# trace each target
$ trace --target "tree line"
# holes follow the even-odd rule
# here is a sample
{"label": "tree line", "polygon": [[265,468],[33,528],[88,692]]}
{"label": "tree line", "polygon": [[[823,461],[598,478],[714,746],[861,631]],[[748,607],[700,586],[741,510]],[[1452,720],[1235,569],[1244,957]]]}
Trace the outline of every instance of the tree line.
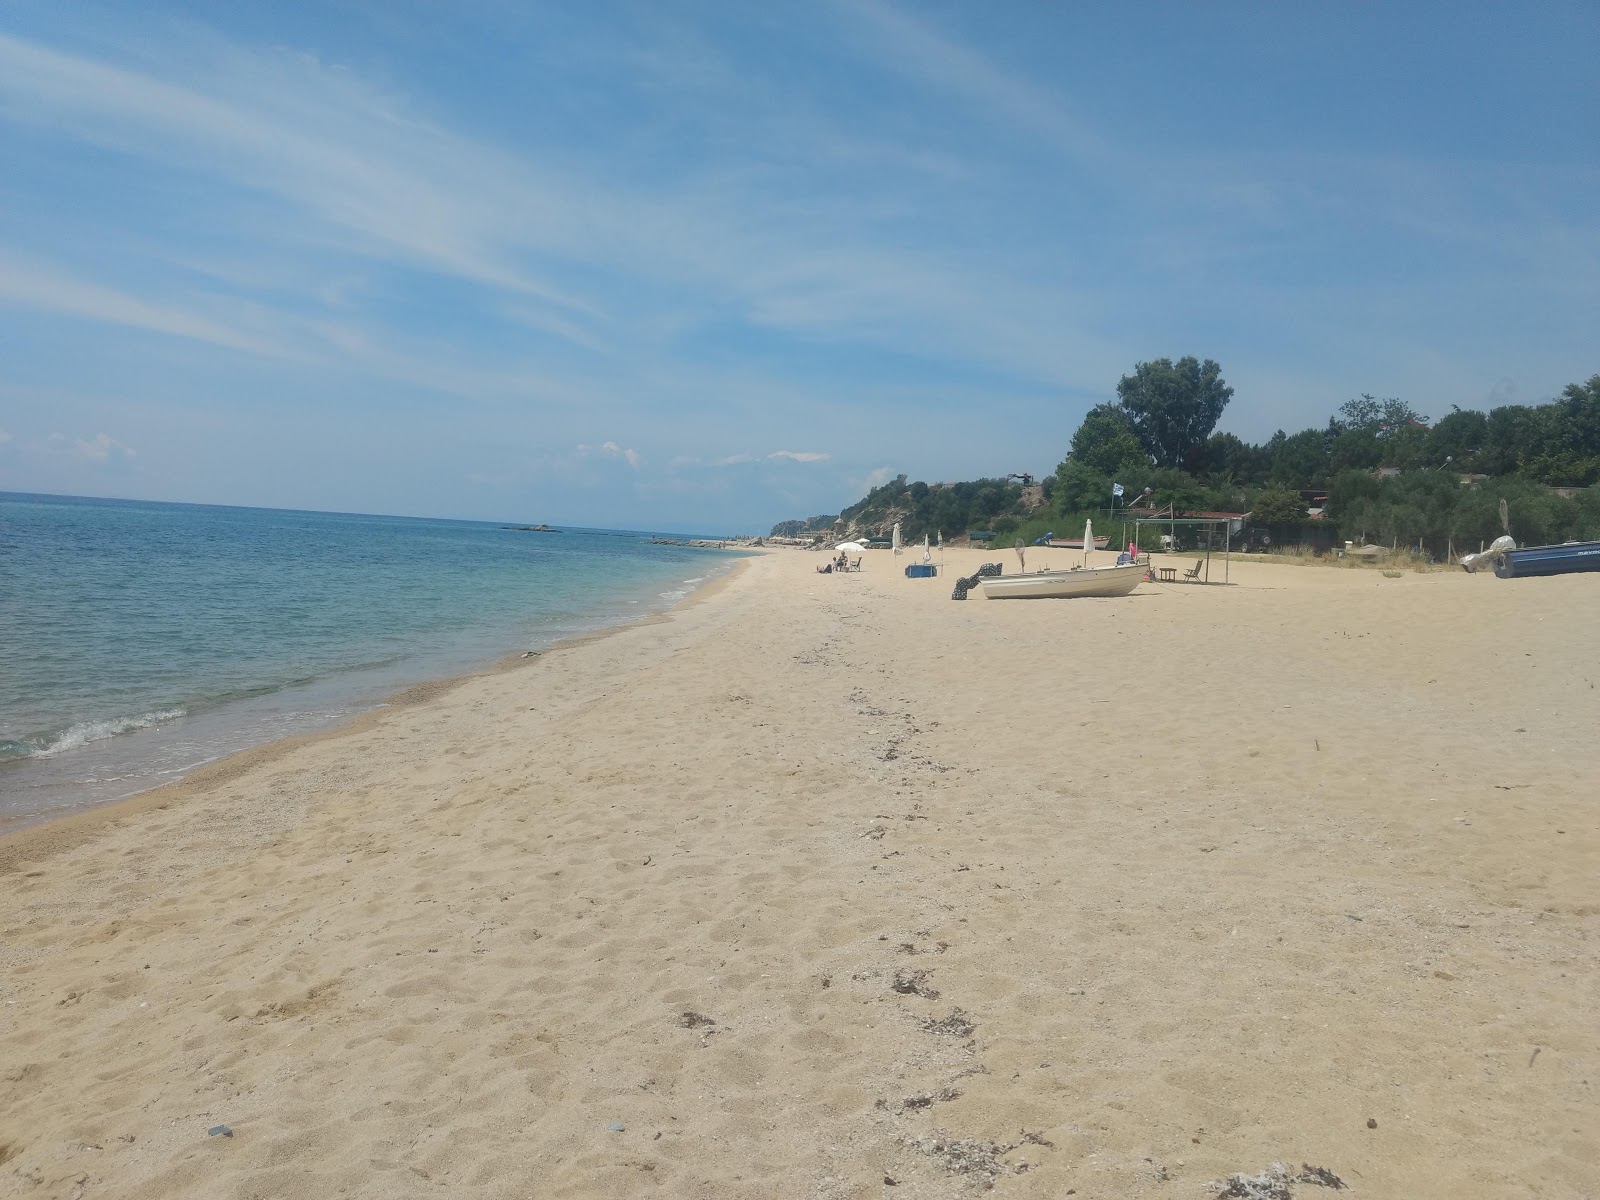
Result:
{"label": "tree line", "polygon": [[1091,408],[1073,434],[1064,458],[1028,506],[1022,488],[1006,478],[934,485],[897,476],[833,518],[784,523],[773,532],[797,525],[809,532],[841,519],[848,528],[882,533],[898,520],[908,541],[928,533],[954,537],[976,527],[1026,539],[1057,523],[1068,529],[1082,518],[1136,502],[1160,510],[1250,512],[1252,523],[1291,537],[1309,522],[1308,498],[1326,495],[1322,520],[1342,537],[1422,544],[1441,553],[1449,543],[1468,544],[1497,535],[1500,498],[1513,509],[1513,534],[1526,543],[1600,537],[1600,376],[1567,386],[1557,398],[1540,405],[1504,405],[1484,412],[1456,407],[1435,422],[1400,399],[1364,394],[1341,405],[1325,424],[1291,434],[1281,429],[1259,445],[1215,429],[1233,395],[1216,362],[1189,357],[1141,362],[1118,382],[1116,401]]}
{"label": "tree line", "polygon": [[[1435,423],[1399,398],[1364,394],[1341,405],[1325,426],[1277,433],[1260,445],[1214,429],[1232,394],[1214,361],[1144,362],[1118,383],[1118,402],[1098,405],[1085,416],[1056,472],[1055,507],[1062,514],[1104,510],[1117,483],[1127,496],[1155,508],[1249,512],[1253,523],[1290,535],[1309,521],[1308,497],[1326,494],[1323,518],[1351,541],[1369,537],[1443,549],[1498,534],[1498,502],[1503,498],[1517,511],[1523,541],[1600,536],[1600,374],[1568,386],[1548,404],[1499,406],[1486,412],[1457,407]],[[1553,487],[1585,490],[1573,496],[1558,495]],[[1476,486],[1480,476],[1494,481],[1488,489]]]}
{"label": "tree line", "polygon": [[929,484],[922,481],[910,482],[903,474],[870,490],[863,499],[844,509],[840,516],[847,529],[863,529],[876,534],[887,534],[895,523],[901,524],[904,541],[919,541],[924,537],[958,537],[974,529],[988,529],[1004,525],[1007,517],[1012,529],[1024,514],[1022,486],[1010,480],[989,478],[955,483]]}

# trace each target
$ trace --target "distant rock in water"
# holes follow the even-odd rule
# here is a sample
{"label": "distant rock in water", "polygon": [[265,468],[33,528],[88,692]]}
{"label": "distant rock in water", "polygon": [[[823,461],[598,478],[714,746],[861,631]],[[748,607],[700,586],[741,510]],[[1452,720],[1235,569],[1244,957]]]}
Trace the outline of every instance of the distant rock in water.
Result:
{"label": "distant rock in water", "polygon": [[718,539],[679,539],[663,537],[653,537],[649,539],[650,544],[696,548],[722,549],[763,545],[763,539],[744,536]]}
{"label": "distant rock in water", "polygon": [[560,530],[552,528],[545,524],[529,525],[509,526],[503,527],[507,530],[548,533],[560,533]]}

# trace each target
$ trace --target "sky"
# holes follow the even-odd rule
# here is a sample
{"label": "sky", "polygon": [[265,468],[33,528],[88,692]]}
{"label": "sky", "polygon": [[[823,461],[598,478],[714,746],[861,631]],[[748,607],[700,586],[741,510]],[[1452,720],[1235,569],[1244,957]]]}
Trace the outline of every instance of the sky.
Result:
{"label": "sky", "polygon": [[1317,424],[1359,393],[1401,397],[1423,413],[1545,399],[1600,370],[1600,4],[906,4],[880,0],[584,2],[340,0],[165,4],[8,0],[0,9],[0,490],[703,532],[763,532],[779,519],[835,512],[895,473],[933,481],[1055,469],[1081,416],[1144,359],[1216,358],[1236,394],[1219,427],[1252,441]]}

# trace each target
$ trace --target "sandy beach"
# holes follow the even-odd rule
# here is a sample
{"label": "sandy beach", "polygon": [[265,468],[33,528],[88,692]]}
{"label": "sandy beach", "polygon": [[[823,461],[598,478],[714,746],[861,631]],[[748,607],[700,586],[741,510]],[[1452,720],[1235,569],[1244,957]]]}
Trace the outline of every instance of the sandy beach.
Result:
{"label": "sandy beach", "polygon": [[[1600,838],[1595,817],[1600,669],[1594,576],[1507,581],[1458,573],[1402,576],[1234,561],[1229,587],[1143,585],[1126,599],[952,603],[953,577],[998,554],[950,550],[939,580],[903,579],[904,559],[873,551],[860,574],[817,576],[818,554],[770,552],[660,619],[562,646],[512,668],[425,690],[336,733],[240,755],[124,805],[11,835],[0,844],[0,1197],[965,1197],[1216,1197],[1228,1176],[1288,1167],[1285,1195],[1393,1198],[1600,1196]],[[1030,568],[1077,557],[1030,552]]]}

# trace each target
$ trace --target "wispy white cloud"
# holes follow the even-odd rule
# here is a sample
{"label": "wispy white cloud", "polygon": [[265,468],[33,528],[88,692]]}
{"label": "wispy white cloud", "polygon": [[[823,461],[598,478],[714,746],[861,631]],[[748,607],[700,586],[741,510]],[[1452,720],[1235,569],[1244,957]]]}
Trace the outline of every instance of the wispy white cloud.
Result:
{"label": "wispy white cloud", "polygon": [[829,461],[831,457],[830,453],[809,451],[797,452],[786,450],[778,450],[767,454],[768,459],[785,459],[800,463],[813,463]]}
{"label": "wispy white cloud", "polygon": [[546,402],[567,402],[574,391],[536,368],[515,362],[498,367],[465,360],[460,350],[414,334],[405,336],[386,328],[365,328],[350,319],[340,321],[306,317],[229,297],[193,293],[184,305],[155,301],[81,277],[54,265],[17,256],[0,247],[0,304],[138,329],[293,363],[361,373],[453,395],[477,398],[536,396]]}
{"label": "wispy white cloud", "polygon": [[[312,57],[252,56],[219,44],[209,47],[221,74],[206,83],[222,95],[56,51],[0,34],[0,92],[13,116],[62,128],[89,141],[209,174],[220,174],[241,186],[275,195],[332,227],[433,269],[588,312],[592,307],[507,261],[493,215],[505,210],[519,186],[534,183],[515,161],[407,118],[349,74],[325,68]],[[537,214],[540,189],[526,189],[519,211]],[[476,201],[462,192],[463,185],[492,189]]]}
{"label": "wispy white cloud", "polygon": [[71,437],[59,431],[53,431],[46,437],[44,447],[48,453],[67,455],[90,462],[104,463],[113,459],[130,460],[136,456],[136,452],[130,447],[102,432],[91,438]]}
{"label": "wispy white cloud", "polygon": [[288,348],[271,340],[235,329],[190,311],[151,302],[120,291],[74,277],[45,264],[32,263],[6,253],[0,247],[0,302],[81,318],[138,328],[271,357],[289,357]]}
{"label": "wispy white cloud", "polygon": [[631,467],[636,468],[640,465],[641,457],[637,450],[630,448],[624,448],[614,441],[606,441],[601,446],[599,451],[606,456],[623,459]]}
{"label": "wispy white cloud", "polygon": [[101,432],[92,439],[75,439],[74,450],[79,457],[96,462],[105,462],[115,454],[127,460],[136,457],[136,451]]}
{"label": "wispy white cloud", "polygon": [[939,33],[934,26],[880,0],[840,0],[839,8],[852,16],[869,39],[866,48],[872,58],[935,90],[960,94],[970,102],[1037,136],[1042,136],[1059,150],[1101,169],[1124,161],[1124,156],[1093,125],[1074,114],[1059,96],[998,65],[975,50]]}
{"label": "wispy white cloud", "polygon": [[721,466],[728,466],[749,463],[755,461],[754,456],[749,454],[741,453],[723,457],[716,460],[716,465]]}
{"label": "wispy white cloud", "polygon": [[576,446],[576,453],[580,458],[598,455],[602,457],[619,459],[627,463],[629,467],[637,469],[643,461],[643,457],[636,449],[623,447],[617,441],[607,440],[596,447],[586,443],[581,443]]}
{"label": "wispy white cloud", "polygon": [[[630,190],[574,170],[558,171],[462,135],[411,111],[404,101],[308,56],[243,51],[218,40],[200,40],[162,77],[0,36],[0,102],[12,117],[279,202],[283,220],[248,209],[290,256],[315,260],[319,249],[435,271],[515,298],[491,307],[499,317],[595,352],[615,354],[669,314],[679,328],[735,306],[751,321],[775,329],[880,345],[939,359],[973,355],[995,368],[1052,380],[1086,371],[1093,354],[1056,321],[1065,293],[1021,299],[1000,319],[990,316],[1018,282],[988,267],[927,248],[896,247],[879,240],[870,204],[852,179],[834,180],[803,207],[786,198],[784,180],[720,173],[688,176]],[[333,275],[308,282],[306,292],[328,306],[348,301],[346,257]],[[843,131],[810,128],[807,139],[820,157],[838,153]],[[913,166],[885,167],[878,188]],[[580,289],[560,280],[576,273],[590,281]],[[898,201],[879,215],[887,222],[899,216]],[[726,87],[750,87],[752,80],[735,76]],[[597,287],[611,293],[604,304],[591,298]]]}

